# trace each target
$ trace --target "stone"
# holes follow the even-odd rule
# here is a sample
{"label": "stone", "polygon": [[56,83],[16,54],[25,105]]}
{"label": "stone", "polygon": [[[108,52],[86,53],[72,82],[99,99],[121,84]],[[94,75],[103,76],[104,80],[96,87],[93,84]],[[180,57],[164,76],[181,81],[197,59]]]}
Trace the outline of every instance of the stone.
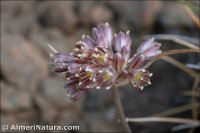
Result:
{"label": "stone", "polygon": [[[87,125],[88,127],[88,130],[86,131],[91,132],[122,132],[122,129],[118,126],[117,125],[115,122],[110,122],[104,117],[102,113],[89,113],[85,115],[84,124],[86,124],[86,125],[80,125],[82,126],[79,128],[83,129],[81,127],[83,126],[83,127]],[[96,119],[93,119],[94,118]]]}
{"label": "stone", "polygon": [[101,89],[99,90],[95,89],[91,89],[93,90],[89,90],[86,95],[84,100],[83,101],[83,106],[85,110],[90,111],[98,110],[104,108],[106,104],[111,102],[112,100],[111,96],[110,98],[111,94],[111,90]]}
{"label": "stone", "polygon": [[19,35],[15,34],[3,34],[1,38],[1,67],[2,75],[10,82],[16,85],[16,87],[20,88],[21,89],[30,90],[34,91],[37,86],[37,83],[42,79],[48,75],[48,64],[47,60],[43,57],[39,50],[34,46],[34,44]]}
{"label": "stone", "polygon": [[69,33],[73,31],[78,22],[78,20],[77,16],[75,12],[75,3],[72,1],[44,1],[38,5],[37,9],[37,13],[39,17],[39,21],[42,26],[51,27],[56,27],[64,31]]}
{"label": "stone", "polygon": [[47,60],[50,61],[50,53],[52,53],[51,49],[46,45],[49,44],[53,46],[56,50],[62,53],[68,52],[72,51],[76,43],[81,40],[81,36],[84,34],[88,35],[89,33],[89,31],[87,29],[83,28],[78,29],[72,34],[71,35],[67,34],[68,35],[63,34],[61,30],[58,28],[49,28],[47,29],[42,31],[42,30],[35,31],[31,33],[30,40],[34,42],[37,46],[40,49]]}
{"label": "stone", "polygon": [[32,108],[32,96],[27,92],[22,90],[18,90],[7,84],[3,82],[1,82],[1,111],[16,112],[22,110],[27,110]]}
{"label": "stone", "polygon": [[[92,24],[97,25],[99,23],[111,22],[113,18],[113,12],[103,4],[104,5],[95,4],[94,2],[90,1],[81,1],[79,7],[80,5],[79,9],[79,13],[80,21],[85,24]],[[86,16],[88,17],[85,17]]]}
{"label": "stone", "polygon": [[2,1],[1,5],[2,9],[1,16],[1,32],[21,34],[26,37],[28,36],[30,31],[34,29],[38,28],[38,25],[35,12],[34,10],[34,6],[35,2],[33,1],[29,1],[25,2],[21,1]]}
{"label": "stone", "polygon": [[71,126],[75,125],[73,126],[78,126],[78,123],[80,119],[80,111],[72,108],[68,108],[68,109],[61,111],[59,111],[59,116],[57,118],[56,124],[59,125],[64,126],[68,125],[66,126]]}
{"label": "stone", "polygon": [[161,17],[158,18],[159,20],[164,26],[169,28],[170,27],[190,27],[194,25],[193,21],[192,20],[182,5],[182,4],[175,2],[165,2],[165,5],[162,11],[159,16]]}
{"label": "stone", "polygon": [[144,31],[151,29],[155,19],[162,8],[162,2],[158,1],[136,1],[121,1],[117,2],[111,1],[107,3],[115,10],[115,14],[117,14],[116,22],[121,30],[126,30],[131,28],[135,31],[141,32],[141,30]]}
{"label": "stone", "polygon": [[40,115],[41,115],[42,122],[50,123],[55,120],[58,115],[57,110],[55,107],[54,108],[48,99],[47,99],[43,96],[39,94],[37,94],[35,98],[34,99],[34,100],[40,111]]}
{"label": "stone", "polygon": [[60,78],[49,78],[45,80],[44,79],[41,83],[40,88],[38,91],[39,93],[48,99],[49,103],[50,101],[52,105],[62,108],[66,108],[64,107],[69,106],[73,104],[73,102],[69,101],[68,97],[66,93],[66,89],[65,91],[64,86],[65,81]]}

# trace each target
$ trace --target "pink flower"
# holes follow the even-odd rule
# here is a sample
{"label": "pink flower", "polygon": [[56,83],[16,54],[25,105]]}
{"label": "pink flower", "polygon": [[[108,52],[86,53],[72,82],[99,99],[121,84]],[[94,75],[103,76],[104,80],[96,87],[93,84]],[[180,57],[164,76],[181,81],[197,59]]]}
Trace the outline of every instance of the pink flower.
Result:
{"label": "pink flower", "polygon": [[82,37],[82,41],[78,41],[73,51],[69,54],[56,53],[52,55],[52,63],[51,61],[53,71],[58,72],[64,72],[66,76],[67,81],[65,87],[70,98],[70,99],[74,101],[78,99],[86,90],[94,88],[100,89],[101,88],[110,89],[114,85],[120,86],[128,83],[132,83],[134,87],[141,89],[151,84],[150,79],[153,73],[150,73],[146,70],[143,69],[144,64],[151,60],[161,53],[159,49],[161,45],[159,43],[155,42],[153,38],[146,41],[141,44],[137,50],[136,54],[130,59],[130,49],[132,41],[128,31],[125,33],[121,32],[118,34],[113,34],[112,30],[108,23],[103,24],[98,24],[97,28],[93,28],[92,37],[83,35]]}

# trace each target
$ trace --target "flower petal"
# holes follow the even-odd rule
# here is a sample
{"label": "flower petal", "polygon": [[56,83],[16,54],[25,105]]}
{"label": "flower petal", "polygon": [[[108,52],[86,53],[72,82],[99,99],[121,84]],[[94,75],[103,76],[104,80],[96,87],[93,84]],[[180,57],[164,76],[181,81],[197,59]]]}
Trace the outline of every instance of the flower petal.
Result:
{"label": "flower petal", "polygon": [[146,70],[142,69],[138,69],[136,70],[130,71],[129,74],[129,79],[131,83],[132,83],[134,87],[139,88],[142,90],[145,86],[147,86],[151,84],[150,79],[150,78],[152,75],[152,73],[150,73]]}
{"label": "flower petal", "polygon": [[125,70],[124,70],[120,72],[117,77],[115,83],[115,85],[120,86],[125,85],[129,82],[128,77],[128,72]]}
{"label": "flower petal", "polygon": [[114,39],[113,48],[115,51],[120,52],[121,52],[124,47],[128,48],[129,49],[130,49],[131,43],[131,38],[128,31],[126,34],[122,32],[121,32],[117,35],[115,35]]}
{"label": "flower petal", "polygon": [[139,68],[140,67],[144,64],[145,60],[145,58],[146,58],[144,54],[138,54],[134,56],[130,64],[130,69],[129,67],[130,70]]}
{"label": "flower petal", "polygon": [[52,67],[53,71],[58,72],[64,72],[68,70],[68,65],[73,62],[74,62],[74,57],[69,54],[57,53],[54,54],[50,56],[52,56],[52,60],[50,64],[52,65]]}
{"label": "flower petal", "polygon": [[87,36],[83,35],[82,37],[82,41],[77,42],[78,44],[82,44],[85,49],[85,50],[90,49],[94,49],[95,46],[96,48],[96,44],[94,40],[89,36]]}
{"label": "flower petal", "polygon": [[94,81],[96,85],[97,90],[98,89],[103,88],[107,89],[111,88],[114,82],[115,78],[115,77],[114,73],[110,70],[100,70],[98,74],[96,74]]}
{"label": "flower petal", "polygon": [[72,64],[68,66],[68,71],[71,73],[77,73],[81,71],[83,65],[82,64],[72,63]]}
{"label": "flower petal", "polygon": [[113,36],[112,30],[108,23],[104,23],[106,24],[100,24],[96,27],[98,28],[93,28],[93,37],[97,44],[102,47],[107,48],[111,48],[111,47]]}
{"label": "flower petal", "polygon": [[162,52],[159,50],[161,45],[160,43],[154,42],[154,38],[152,38],[144,42],[139,46],[137,50],[137,54],[141,53],[145,54],[145,55],[148,61],[149,60],[153,58]]}
{"label": "flower petal", "polygon": [[89,89],[81,88],[77,88],[77,86],[75,85],[65,85],[65,87],[67,91],[67,93],[71,101],[75,101],[79,99],[85,92],[85,91]]}
{"label": "flower petal", "polygon": [[120,53],[116,53],[114,56],[113,61],[113,68],[118,72],[123,69],[125,60]]}

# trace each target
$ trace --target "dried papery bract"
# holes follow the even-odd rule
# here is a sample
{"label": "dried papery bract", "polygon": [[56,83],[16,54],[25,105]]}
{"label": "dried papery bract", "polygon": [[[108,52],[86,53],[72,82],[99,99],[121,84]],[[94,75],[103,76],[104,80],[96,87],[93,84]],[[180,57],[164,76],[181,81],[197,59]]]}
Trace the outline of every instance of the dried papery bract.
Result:
{"label": "dried papery bract", "polygon": [[77,42],[74,49],[71,53],[60,53],[56,51],[53,47],[49,45],[49,46],[54,52],[52,55],[52,59],[51,63],[53,71],[60,73],[61,72],[65,73],[66,79],[65,87],[70,98],[73,101],[77,100],[85,91],[94,88],[99,89],[101,88],[106,89],[110,89],[113,85],[117,86],[124,85],[130,82],[133,86],[142,90],[146,86],[151,85],[150,78],[152,74],[143,68],[144,64],[153,59],[161,53],[160,48],[160,44],[154,41],[154,37],[142,43],[138,48],[136,54],[130,58],[131,46],[132,42],[129,30],[125,33],[120,31],[118,34],[114,34],[109,24],[108,23],[102,24],[102,23],[92,30],[92,37],[84,35],[82,36],[82,40]]}

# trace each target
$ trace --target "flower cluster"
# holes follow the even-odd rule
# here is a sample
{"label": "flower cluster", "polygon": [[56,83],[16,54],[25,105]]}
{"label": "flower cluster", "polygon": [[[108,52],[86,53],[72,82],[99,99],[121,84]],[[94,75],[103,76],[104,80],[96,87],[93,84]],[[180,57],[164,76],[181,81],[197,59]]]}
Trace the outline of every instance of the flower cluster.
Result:
{"label": "flower cluster", "polygon": [[51,61],[53,71],[58,72],[65,72],[66,80],[65,87],[70,98],[73,101],[77,100],[86,90],[93,88],[99,89],[101,88],[110,89],[114,85],[121,86],[119,85],[124,85],[130,82],[135,87],[141,89],[151,84],[150,79],[153,73],[149,73],[147,70],[143,69],[144,64],[151,60],[162,52],[159,49],[161,45],[159,43],[155,42],[153,38],[146,41],[141,44],[132,58],[130,58],[130,49],[132,42],[131,38],[128,30],[126,33],[120,32],[118,34],[114,34],[111,28],[108,23],[103,24],[99,24],[96,28],[93,28],[92,37],[83,35],[82,37],[82,41],[77,42],[74,49],[72,53],[59,53],[51,54],[52,62]]}

